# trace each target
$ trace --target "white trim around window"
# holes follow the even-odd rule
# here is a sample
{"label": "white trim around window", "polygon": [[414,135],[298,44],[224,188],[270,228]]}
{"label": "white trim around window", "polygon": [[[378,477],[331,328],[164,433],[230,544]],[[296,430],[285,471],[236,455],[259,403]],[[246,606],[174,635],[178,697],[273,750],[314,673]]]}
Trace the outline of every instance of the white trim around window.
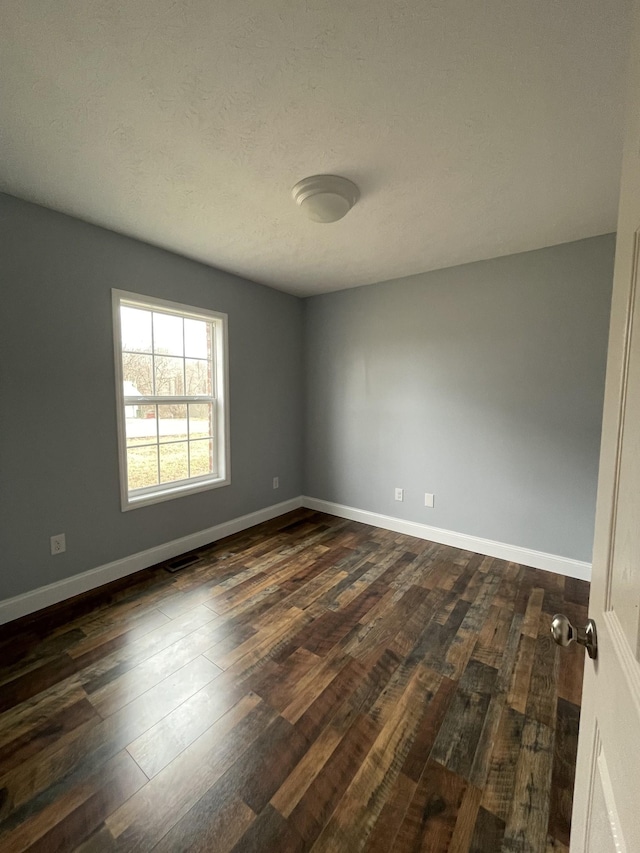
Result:
{"label": "white trim around window", "polygon": [[226,314],[114,289],[112,295],[121,506],[124,511],[227,485],[230,481],[229,414],[228,395],[228,319]]}

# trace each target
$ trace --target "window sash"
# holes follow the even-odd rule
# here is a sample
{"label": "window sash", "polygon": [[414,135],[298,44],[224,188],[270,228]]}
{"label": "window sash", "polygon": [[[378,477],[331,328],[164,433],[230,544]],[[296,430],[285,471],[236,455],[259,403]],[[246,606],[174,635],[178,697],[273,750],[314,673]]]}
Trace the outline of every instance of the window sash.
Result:
{"label": "window sash", "polygon": [[194,404],[211,403],[216,404],[217,400],[215,396],[208,395],[194,396],[163,396],[153,395],[155,396],[146,395],[134,396],[128,395],[123,397],[125,406],[130,405],[177,405],[193,403]]}
{"label": "window sash", "polygon": [[[228,387],[229,368],[228,359],[227,315],[205,309],[200,310],[164,300],[149,299],[113,289],[114,335],[118,408],[118,423],[122,511],[188,494],[226,485],[230,482],[229,470],[230,464]],[[194,319],[210,325],[210,341],[207,358],[197,359],[208,363],[212,394],[134,395],[123,393],[123,354],[130,351],[123,348],[120,310],[124,307],[136,308],[155,313],[162,313],[175,316],[185,320]],[[215,471],[129,490],[128,456],[129,446],[126,434],[126,410],[128,406],[185,405],[206,404],[211,406],[212,445],[210,462]],[[158,436],[143,446],[158,447],[178,442],[161,442]],[[188,431],[186,441],[189,464],[191,459],[191,442],[208,439],[190,439]],[[151,356],[152,360],[160,354],[154,352],[154,343],[152,338],[152,351],[139,354]],[[191,357],[184,355],[175,357],[188,361]]]}
{"label": "window sash", "polygon": [[[210,483],[212,475],[201,475],[197,477],[191,477],[187,479],[172,481],[160,484],[162,487],[166,486],[166,492],[187,490],[190,484],[207,486]],[[159,485],[138,488],[140,489],[132,490],[128,493],[136,498],[147,496],[156,496],[159,492]]]}

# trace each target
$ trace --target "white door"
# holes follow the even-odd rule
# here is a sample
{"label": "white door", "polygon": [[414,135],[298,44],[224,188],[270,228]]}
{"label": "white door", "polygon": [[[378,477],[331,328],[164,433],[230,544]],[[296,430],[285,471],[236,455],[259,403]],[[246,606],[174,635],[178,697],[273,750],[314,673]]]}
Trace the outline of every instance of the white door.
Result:
{"label": "white door", "polygon": [[571,853],[608,853],[613,850],[640,853],[640,281],[640,16],[640,3],[636,2],[636,16],[627,99],[627,114],[605,398],[592,580],[589,615],[597,624],[598,652],[596,661],[586,658],[583,702],[580,729],[571,842]]}

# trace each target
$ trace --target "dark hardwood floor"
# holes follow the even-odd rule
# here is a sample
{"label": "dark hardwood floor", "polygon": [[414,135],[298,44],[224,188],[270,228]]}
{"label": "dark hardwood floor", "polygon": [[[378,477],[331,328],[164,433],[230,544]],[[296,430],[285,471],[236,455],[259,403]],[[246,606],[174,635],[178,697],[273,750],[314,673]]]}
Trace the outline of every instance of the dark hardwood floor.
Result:
{"label": "dark hardwood floor", "polygon": [[0,850],[5,851],[257,851],[453,851],[546,853],[567,850],[582,679],[582,649],[555,647],[549,636],[550,617],[560,610],[579,623],[586,621],[587,583],[303,510],[200,549],[198,562],[174,575],[159,566],[0,630]]}

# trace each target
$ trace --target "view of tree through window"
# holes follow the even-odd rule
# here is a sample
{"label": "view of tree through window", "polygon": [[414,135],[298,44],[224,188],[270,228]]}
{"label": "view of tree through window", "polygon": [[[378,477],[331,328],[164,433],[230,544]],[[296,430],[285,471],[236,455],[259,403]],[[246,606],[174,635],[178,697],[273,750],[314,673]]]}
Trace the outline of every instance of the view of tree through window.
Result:
{"label": "view of tree through window", "polygon": [[215,349],[215,322],[166,311],[120,303],[121,346],[127,481],[129,493],[165,484],[217,476],[218,467],[216,426]]}

